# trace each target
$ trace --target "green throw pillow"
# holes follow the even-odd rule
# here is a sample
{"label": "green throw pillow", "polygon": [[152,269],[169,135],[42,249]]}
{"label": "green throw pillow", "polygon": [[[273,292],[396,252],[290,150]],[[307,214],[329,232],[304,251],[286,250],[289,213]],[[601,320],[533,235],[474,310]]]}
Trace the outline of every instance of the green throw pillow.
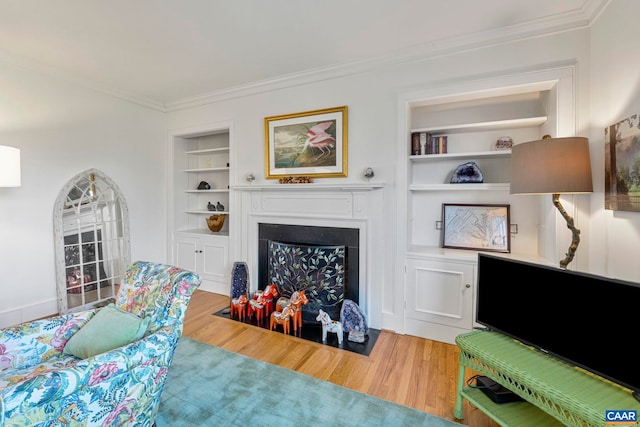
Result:
{"label": "green throw pillow", "polygon": [[142,319],[133,314],[117,308],[112,303],[101,309],[82,327],[71,337],[63,349],[63,353],[73,355],[79,358],[83,359],[112,350],[135,341],[143,337],[147,329],[150,319],[149,317]]}

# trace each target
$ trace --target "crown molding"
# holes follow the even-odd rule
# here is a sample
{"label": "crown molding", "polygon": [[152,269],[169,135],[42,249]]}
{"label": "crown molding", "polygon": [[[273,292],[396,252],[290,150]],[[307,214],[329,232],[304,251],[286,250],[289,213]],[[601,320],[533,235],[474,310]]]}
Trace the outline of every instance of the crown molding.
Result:
{"label": "crown molding", "polygon": [[219,91],[215,91],[170,102],[165,105],[166,111],[175,111],[276,90],[318,82],[361,73],[385,66],[428,60],[433,58],[510,42],[554,34],[589,27],[606,7],[611,0],[589,0],[581,9],[566,13],[543,18],[523,23],[465,36],[438,40],[425,44],[397,51],[393,54],[365,60],[309,70]]}
{"label": "crown molding", "polygon": [[84,78],[76,74],[70,73],[48,65],[41,62],[32,60],[23,56],[17,55],[0,50],[0,61],[21,69],[75,85],[105,94],[145,107],[153,109],[158,111],[165,112],[165,106],[163,103],[150,98],[147,98],[103,84],[94,80]]}

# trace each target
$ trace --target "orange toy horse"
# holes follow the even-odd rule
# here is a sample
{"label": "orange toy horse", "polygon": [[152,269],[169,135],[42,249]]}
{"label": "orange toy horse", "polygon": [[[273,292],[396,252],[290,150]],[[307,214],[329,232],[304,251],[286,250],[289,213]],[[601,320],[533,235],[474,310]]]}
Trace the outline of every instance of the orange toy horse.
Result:
{"label": "orange toy horse", "polygon": [[265,316],[269,316],[274,310],[274,299],[278,297],[279,295],[277,288],[275,284],[271,284],[266,286],[263,293],[265,305]]}
{"label": "orange toy horse", "polygon": [[256,320],[260,325],[266,311],[268,316],[272,310],[273,312],[273,298],[279,295],[276,286],[272,284],[266,286],[264,291],[259,291],[255,294],[254,298],[249,301],[248,317],[252,317],[254,313],[256,316]]}
{"label": "orange toy horse", "polygon": [[308,304],[308,299],[305,290],[299,291],[294,291],[290,299],[282,298],[278,299],[276,309],[283,312],[286,307],[292,307],[293,313],[292,317],[293,319],[293,325],[294,333],[298,331],[298,327],[302,328],[302,310],[301,306]]}
{"label": "orange toy horse", "polygon": [[270,330],[274,330],[278,325],[282,325],[284,335],[289,334],[290,324],[290,319],[293,314],[293,310],[291,304],[280,311],[272,311],[270,318]]}
{"label": "orange toy horse", "polygon": [[238,313],[238,320],[244,321],[248,307],[247,302],[248,304],[248,299],[246,294],[242,294],[237,298],[232,298],[230,306],[230,318],[234,318],[234,313]]}

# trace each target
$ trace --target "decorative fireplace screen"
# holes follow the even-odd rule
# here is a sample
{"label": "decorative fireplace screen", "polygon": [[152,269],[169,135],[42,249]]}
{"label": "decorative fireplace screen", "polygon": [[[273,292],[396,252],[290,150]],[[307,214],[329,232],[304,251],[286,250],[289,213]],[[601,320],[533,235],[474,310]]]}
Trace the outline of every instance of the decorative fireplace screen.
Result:
{"label": "decorative fireplace screen", "polygon": [[345,246],[311,246],[268,241],[268,275],[270,283],[275,284],[281,296],[289,298],[294,291],[305,290],[309,303],[303,307],[303,320],[316,315],[321,308],[330,315],[332,319],[339,319],[341,305],[344,299],[345,287]]}

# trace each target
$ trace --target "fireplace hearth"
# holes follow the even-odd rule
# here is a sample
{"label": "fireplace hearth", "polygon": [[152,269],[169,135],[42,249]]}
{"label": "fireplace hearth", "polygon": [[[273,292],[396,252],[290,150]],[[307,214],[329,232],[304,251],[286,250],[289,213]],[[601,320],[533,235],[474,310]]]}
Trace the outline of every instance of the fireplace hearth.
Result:
{"label": "fireplace hearth", "polygon": [[[368,356],[373,349],[381,330],[369,328],[364,342],[360,343],[348,340],[348,333],[344,332],[343,342],[343,346],[339,348],[337,336],[331,333],[327,335],[327,340],[326,345],[363,355]],[[290,331],[289,335],[310,341],[322,344],[322,327],[319,321],[308,322],[303,323],[303,327],[299,329],[297,333]],[[265,329],[270,331],[269,319],[264,319],[260,322],[254,317],[249,319],[239,320],[237,316],[231,318],[227,308],[212,314],[223,318],[229,319]],[[277,328],[279,329],[271,331],[274,333],[283,334],[282,327]]]}

